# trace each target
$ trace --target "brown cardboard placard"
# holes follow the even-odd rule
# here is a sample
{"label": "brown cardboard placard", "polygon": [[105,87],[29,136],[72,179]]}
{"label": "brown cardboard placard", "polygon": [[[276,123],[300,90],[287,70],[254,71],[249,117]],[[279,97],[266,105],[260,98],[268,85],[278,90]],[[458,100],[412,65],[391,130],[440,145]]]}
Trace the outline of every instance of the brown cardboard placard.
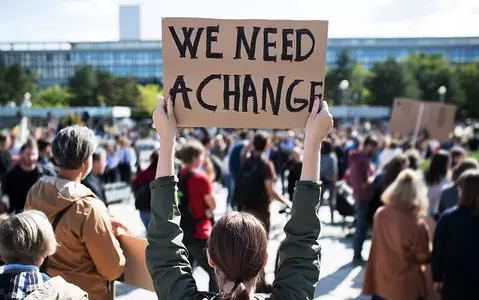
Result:
{"label": "brown cardboard placard", "polygon": [[[397,98],[394,102],[389,128],[392,134],[399,134],[406,136],[414,133],[417,122],[419,122],[419,132],[426,130],[430,138],[438,140],[442,142],[447,140],[450,133],[453,131],[456,111],[456,106],[452,104],[446,104],[438,102],[423,101],[419,100],[403,98]],[[420,106],[423,105],[422,114],[420,114]]]}
{"label": "brown cardboard placard", "polygon": [[120,236],[119,239],[120,244],[126,259],[126,263],[124,271],[123,282],[129,285],[154,292],[154,288],[152,279],[146,265],[146,257],[145,253],[148,243],[146,238],[137,237],[132,235],[125,234]]}
{"label": "brown cardboard placard", "polygon": [[175,113],[179,127],[185,127],[282,128],[304,128],[309,112],[312,107],[311,95],[324,95],[324,84],[328,21],[233,20],[184,18],[164,18],[162,25],[162,38],[164,81],[165,91],[169,91],[175,104]]}

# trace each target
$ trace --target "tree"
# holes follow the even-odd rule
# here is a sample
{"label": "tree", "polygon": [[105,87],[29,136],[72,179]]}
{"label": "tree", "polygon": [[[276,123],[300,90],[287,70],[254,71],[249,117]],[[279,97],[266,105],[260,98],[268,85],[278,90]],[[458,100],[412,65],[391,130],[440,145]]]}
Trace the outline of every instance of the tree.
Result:
{"label": "tree", "polygon": [[325,78],[325,99],[334,103],[339,104],[341,101],[341,92],[339,89],[339,85],[341,81],[345,79],[351,81],[354,66],[355,62],[350,56],[347,50],[342,50],[344,51],[340,52],[336,61],[334,68],[327,70]]}
{"label": "tree", "polygon": [[367,88],[371,94],[371,105],[388,106],[392,105],[394,98],[399,97],[419,98],[421,93],[417,86],[415,79],[412,74],[407,68],[392,58],[390,58],[385,61],[374,64],[371,70],[372,75],[366,83]]}
{"label": "tree", "polygon": [[158,95],[162,93],[162,89],[157,85],[149,84],[144,86],[140,85],[138,86],[140,94],[140,102],[139,106],[143,109],[151,113],[153,112],[157,105],[158,100]]}
{"label": "tree", "polygon": [[371,96],[371,94],[366,85],[372,75],[372,73],[362,64],[357,63],[353,66],[352,70],[350,82],[349,94],[347,98],[347,103],[351,105],[360,105],[369,104]]}
{"label": "tree", "polygon": [[113,106],[119,106],[138,107],[140,103],[140,93],[138,88],[136,79],[133,77],[117,77],[114,81]]}
{"label": "tree", "polygon": [[68,85],[70,90],[75,96],[72,102],[72,106],[96,106],[100,105],[99,100],[97,96],[98,80],[97,74],[90,65],[83,65],[76,68],[74,75],[69,79]]}
{"label": "tree", "polygon": [[55,85],[42,90],[35,95],[32,102],[33,106],[40,107],[65,107],[69,106],[73,98],[73,96],[68,89],[68,88],[57,85]]}
{"label": "tree", "polygon": [[18,64],[7,67],[0,67],[0,104],[4,105],[5,104],[10,101],[13,101],[19,105],[23,102],[24,95],[27,91],[33,94],[37,91],[36,90],[37,79],[34,73],[29,70]]}
{"label": "tree", "polygon": [[423,53],[413,53],[406,61],[406,66],[413,74],[421,91],[421,98],[424,100],[435,101],[439,100],[438,89],[440,86],[444,86],[448,89],[445,98],[446,102],[453,103],[460,106],[464,104],[465,100],[465,96],[457,75],[447,60],[443,55],[437,54],[430,55]]}
{"label": "tree", "polygon": [[464,104],[460,108],[460,114],[466,117],[479,117],[479,62],[474,62],[469,64],[461,65],[457,66],[455,72],[463,90],[465,95],[465,100]]}

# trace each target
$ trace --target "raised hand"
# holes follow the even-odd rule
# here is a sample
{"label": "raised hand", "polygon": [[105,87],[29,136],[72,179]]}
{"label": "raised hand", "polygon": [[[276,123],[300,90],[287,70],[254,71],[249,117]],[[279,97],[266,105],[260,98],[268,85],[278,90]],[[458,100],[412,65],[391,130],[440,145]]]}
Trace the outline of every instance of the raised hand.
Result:
{"label": "raised hand", "polygon": [[156,130],[160,137],[161,144],[169,144],[173,145],[176,137],[176,133],[177,129],[176,119],[174,113],[173,103],[169,95],[165,102],[164,97],[159,97],[157,106],[154,112],[152,117]]}
{"label": "raised hand", "polygon": [[327,102],[319,99],[317,96],[314,101],[315,101],[312,111],[307,121],[306,127],[305,148],[311,148],[315,150],[319,150],[322,142],[327,136],[329,132],[333,125],[333,118],[329,111],[329,108]]}

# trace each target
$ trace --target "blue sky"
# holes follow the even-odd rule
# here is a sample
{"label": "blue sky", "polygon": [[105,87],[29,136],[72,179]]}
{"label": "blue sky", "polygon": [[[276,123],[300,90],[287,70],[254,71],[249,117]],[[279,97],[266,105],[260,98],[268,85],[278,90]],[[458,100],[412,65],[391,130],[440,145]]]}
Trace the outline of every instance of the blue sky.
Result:
{"label": "blue sky", "polygon": [[118,4],[141,4],[141,39],[161,39],[161,17],[207,17],[230,18],[306,19],[330,20],[329,37],[404,37],[479,36],[479,0],[298,0],[139,0],[135,1],[125,0],[0,0],[0,41],[16,42],[25,41],[89,41],[118,40]]}

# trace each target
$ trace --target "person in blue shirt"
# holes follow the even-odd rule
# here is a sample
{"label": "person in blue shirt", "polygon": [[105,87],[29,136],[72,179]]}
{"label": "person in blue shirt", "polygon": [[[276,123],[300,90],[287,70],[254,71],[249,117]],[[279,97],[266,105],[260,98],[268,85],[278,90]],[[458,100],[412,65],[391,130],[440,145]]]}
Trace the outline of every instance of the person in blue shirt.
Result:
{"label": "person in blue shirt", "polygon": [[229,155],[229,160],[228,164],[229,172],[229,186],[227,201],[227,207],[231,207],[232,196],[234,189],[234,183],[242,164],[242,159],[241,155],[244,148],[247,146],[248,142],[247,140],[248,134],[245,130],[239,133],[239,139],[236,143],[232,148]]}
{"label": "person in blue shirt", "polygon": [[460,176],[457,182],[459,189],[459,196],[457,208],[453,208],[445,212],[438,222],[435,232],[432,256],[432,272],[435,290],[442,295],[442,300],[469,299],[479,299],[479,241],[478,237],[479,227],[479,192],[477,188],[479,185],[479,170],[469,170]]}

